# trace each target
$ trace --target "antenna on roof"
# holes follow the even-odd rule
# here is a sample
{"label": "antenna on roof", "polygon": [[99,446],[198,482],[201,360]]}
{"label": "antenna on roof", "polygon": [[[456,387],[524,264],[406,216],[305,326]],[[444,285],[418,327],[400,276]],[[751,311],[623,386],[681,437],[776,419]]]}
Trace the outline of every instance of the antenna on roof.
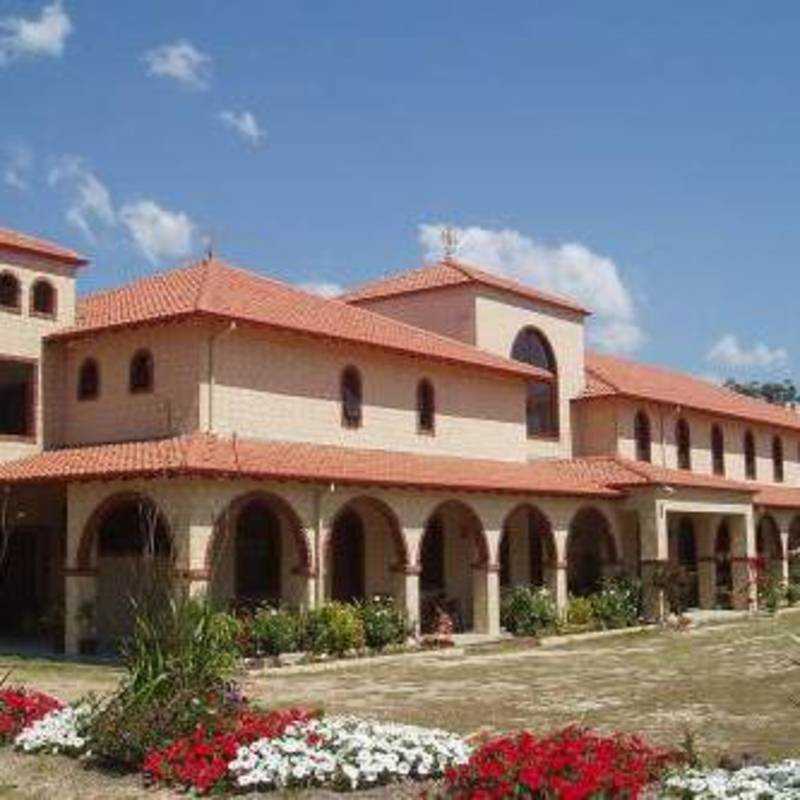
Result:
{"label": "antenna on roof", "polygon": [[213,233],[209,232],[202,237],[202,243],[204,251],[204,260],[209,261],[214,257],[214,237]]}
{"label": "antenna on roof", "polygon": [[459,242],[458,231],[449,225],[442,228],[441,235],[443,261],[448,262],[453,260],[458,250]]}

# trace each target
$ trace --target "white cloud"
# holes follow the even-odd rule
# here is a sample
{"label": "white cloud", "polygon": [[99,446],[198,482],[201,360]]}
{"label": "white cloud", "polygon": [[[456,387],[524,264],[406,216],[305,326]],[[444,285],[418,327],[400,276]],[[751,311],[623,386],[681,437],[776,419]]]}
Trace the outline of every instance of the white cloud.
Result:
{"label": "white cloud", "polygon": [[123,205],[119,212],[119,218],[135,243],[148,259],[154,263],[161,259],[178,258],[188,255],[193,247],[196,231],[196,227],[190,218],[184,212],[174,212],[163,208],[152,200],[145,199]]}
{"label": "white cloud", "polygon": [[73,29],[73,25],[60,0],[43,7],[38,17],[29,18],[10,16],[0,19],[0,66],[19,58],[43,56],[60,57],[63,53],[66,40]]}
{"label": "white cloud", "polygon": [[[513,230],[492,230],[479,227],[455,229],[458,243],[456,257],[544,291],[550,291],[573,298],[595,313],[590,322],[589,337],[595,345],[605,350],[617,352],[632,352],[641,346],[645,338],[630,291],[624,284],[618,267],[613,260],[596,253],[578,242],[553,246],[544,244]],[[419,232],[420,241],[429,259],[441,258],[442,225],[421,225]]]}
{"label": "white cloud", "polygon": [[783,347],[771,348],[761,342],[756,342],[749,348],[740,344],[739,339],[733,334],[729,333],[722,336],[710,349],[706,357],[708,362],[723,366],[743,369],[781,367],[788,363],[788,351]]}
{"label": "white cloud", "polygon": [[69,155],[58,159],[48,174],[48,182],[51,187],[61,186],[66,188],[70,199],[66,215],[69,222],[81,230],[93,244],[96,240],[97,226],[110,227],[116,225],[116,216],[110,192],[103,182],[88,168],[80,157]]}
{"label": "white cloud", "polygon": [[233,111],[226,110],[219,113],[219,118],[223,124],[235,132],[249,144],[254,147],[259,145],[264,141],[266,134],[265,130],[260,126],[253,113],[249,111],[243,111],[238,113]]}
{"label": "white cloud", "polygon": [[178,41],[155,48],[145,53],[143,59],[147,67],[148,74],[163,77],[172,78],[187,87],[198,89],[203,89],[208,87],[211,71],[211,58],[199,50],[187,40]]}
{"label": "white cloud", "polygon": [[33,164],[33,153],[28,147],[20,145],[7,148],[6,153],[6,161],[3,171],[3,180],[6,185],[20,191],[26,191],[29,187],[29,173]]}
{"label": "white cloud", "polygon": [[319,281],[313,281],[300,284],[300,288],[307,292],[327,298],[332,298],[342,294],[344,290],[342,286],[333,282]]}

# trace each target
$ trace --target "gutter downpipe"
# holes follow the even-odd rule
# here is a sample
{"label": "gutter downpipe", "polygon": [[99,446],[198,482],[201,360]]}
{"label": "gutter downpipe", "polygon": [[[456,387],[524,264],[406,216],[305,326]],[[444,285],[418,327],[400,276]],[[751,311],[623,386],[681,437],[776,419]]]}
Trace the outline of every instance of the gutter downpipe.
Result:
{"label": "gutter downpipe", "polygon": [[209,336],[208,341],[207,370],[208,376],[207,426],[207,432],[212,433],[214,428],[213,423],[213,414],[214,412],[213,399],[215,383],[214,370],[214,347],[218,340],[224,336],[233,332],[237,329],[237,323],[233,321],[226,327]]}

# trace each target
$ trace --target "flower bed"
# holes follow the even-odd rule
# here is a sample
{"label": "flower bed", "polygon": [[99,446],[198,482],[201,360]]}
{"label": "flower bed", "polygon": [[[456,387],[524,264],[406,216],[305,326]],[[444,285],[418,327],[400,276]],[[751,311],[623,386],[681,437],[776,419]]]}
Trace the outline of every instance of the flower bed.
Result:
{"label": "flower bed", "polygon": [[148,783],[161,783],[180,786],[185,789],[193,789],[199,793],[205,793],[226,783],[228,779],[228,765],[234,759],[241,748],[257,740],[269,740],[284,734],[288,727],[310,720],[314,714],[302,709],[287,710],[267,713],[249,710],[241,711],[233,722],[222,721],[216,730],[199,725],[192,735],[178,739],[165,748],[149,752],[146,757],[142,769]]}
{"label": "flower bed", "polygon": [[800,760],[789,760],[766,766],[750,766],[734,771],[720,769],[708,771],[693,769],[670,776],[663,782],[662,797],[686,800],[716,800],[726,798],[753,798],[759,800],[796,800],[800,795]]}
{"label": "flower bed", "polygon": [[0,690],[0,745],[13,740],[21,731],[53,711],[62,708],[63,704],[59,700],[43,693],[17,688]]}
{"label": "flower bed", "polygon": [[557,797],[563,800],[586,800],[598,798],[622,798],[634,800],[668,768],[680,760],[675,753],[651,747],[638,737],[622,734],[605,736],[577,727],[569,727],[548,737],[538,738],[529,732],[490,739],[474,752],[465,766],[448,771],[440,800],[460,800],[464,798],[489,798],[522,797],[544,800]]}
{"label": "flower bed", "polygon": [[238,788],[263,790],[326,786],[344,790],[349,790],[379,785],[402,779],[425,780],[442,776],[447,769],[466,763],[471,749],[463,739],[443,731],[406,725],[368,721],[352,717],[331,717],[289,726],[283,736],[272,739],[260,739],[247,747],[241,748],[229,767]]}
{"label": "flower bed", "polygon": [[88,745],[87,726],[92,710],[88,702],[74,706],[67,706],[50,712],[21,731],[14,740],[14,747],[27,753],[44,753],[76,756],[84,753]]}

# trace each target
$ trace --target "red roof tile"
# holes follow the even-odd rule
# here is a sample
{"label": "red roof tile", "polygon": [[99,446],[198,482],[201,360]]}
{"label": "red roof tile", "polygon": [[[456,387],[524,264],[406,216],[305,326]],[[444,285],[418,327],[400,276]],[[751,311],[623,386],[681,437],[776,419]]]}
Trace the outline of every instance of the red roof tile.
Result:
{"label": "red roof tile", "polygon": [[800,487],[769,485],[762,485],[758,487],[758,491],[753,502],[757,505],[775,508],[800,509]]}
{"label": "red roof tile", "polygon": [[467,344],[414,327],[375,313],[303,291],[296,287],[211,259],[183,268],[148,277],[114,290],[85,297],[79,304],[76,327],[50,334],[53,339],[74,338],[109,329],[194,317],[213,317],[373,346],[435,360],[487,369],[510,375],[552,379],[546,371],[489,353]]}
{"label": "red roof tile", "polygon": [[800,415],[793,410],[748,397],[689,375],[657,366],[648,365],[616,357],[594,353],[586,353],[587,388],[581,399],[616,395],[659,402],[753,422],[760,422],[794,430],[800,430]]}
{"label": "red roof tile", "polygon": [[59,261],[74,266],[80,266],[88,263],[87,259],[73,251],[62,247],[51,242],[9,229],[0,228],[0,248],[4,248],[35,255]]}
{"label": "red roof tile", "polygon": [[0,465],[0,484],[62,482],[187,475],[232,478],[236,477],[451,490],[575,496],[616,497],[620,492],[603,484],[602,477],[610,475],[623,479],[624,469],[613,463],[541,460],[531,463],[445,457],[302,443],[224,439],[207,433],[165,440],[122,443],[49,451],[20,460]]}
{"label": "red roof tile", "polygon": [[654,467],[609,457],[521,462],[458,458],[304,443],[234,439],[199,433],[171,439],[90,446],[50,451],[0,465],[0,484],[36,483],[186,476],[310,481],[460,491],[477,491],[562,496],[618,497],[626,489],[656,485],[667,485],[754,493],[762,488],[711,476]]}
{"label": "red roof tile", "polygon": [[480,284],[512,293],[540,303],[556,307],[583,315],[590,314],[587,310],[570,299],[538,290],[513,280],[482,270],[477,267],[454,260],[447,260],[429,266],[403,271],[385,278],[363,284],[343,294],[341,299],[349,303],[360,303],[368,300],[394,296],[462,284]]}

